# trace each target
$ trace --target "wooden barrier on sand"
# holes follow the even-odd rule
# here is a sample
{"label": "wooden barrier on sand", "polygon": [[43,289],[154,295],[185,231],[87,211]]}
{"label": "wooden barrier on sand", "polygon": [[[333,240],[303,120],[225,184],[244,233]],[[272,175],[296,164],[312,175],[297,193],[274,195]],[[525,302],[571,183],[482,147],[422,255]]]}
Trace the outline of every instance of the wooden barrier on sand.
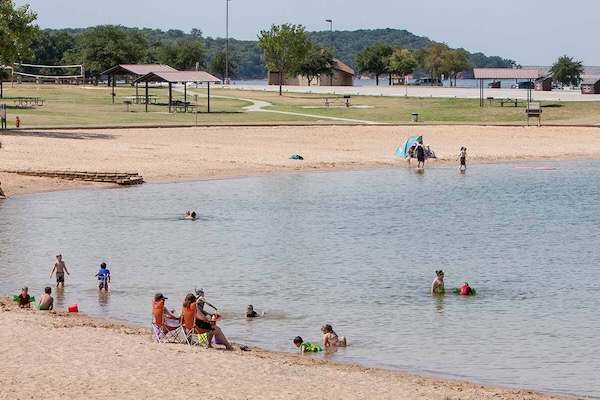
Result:
{"label": "wooden barrier on sand", "polygon": [[22,175],[57,178],[72,180],[78,180],[94,182],[99,182],[112,183],[120,185],[130,185],[141,184],[144,182],[143,177],[136,172],[102,172],[80,171],[67,171],[45,170],[5,170],[1,172],[20,174]]}

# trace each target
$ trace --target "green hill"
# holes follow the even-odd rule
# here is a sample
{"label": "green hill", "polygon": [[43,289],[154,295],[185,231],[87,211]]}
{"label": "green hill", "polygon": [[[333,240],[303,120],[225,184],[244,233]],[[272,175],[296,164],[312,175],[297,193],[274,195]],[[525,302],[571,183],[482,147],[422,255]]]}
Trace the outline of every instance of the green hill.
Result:
{"label": "green hill", "polygon": [[[353,31],[334,31],[332,37],[336,56],[341,60],[353,68],[357,54],[366,47],[379,43],[384,43],[395,46],[411,49],[416,49],[430,46],[434,42],[426,37],[417,36],[405,30],[391,29],[382,29],[366,30],[362,29]],[[73,49],[75,37],[91,28],[77,28],[79,29],[42,30],[32,45],[33,56],[23,61],[40,64],[56,64],[64,60],[64,55]],[[120,27],[125,30],[137,30],[143,32],[148,42],[146,59],[142,62],[155,63],[155,49],[162,44],[175,42],[179,40],[202,39],[208,49],[206,62],[207,66],[216,54],[225,51],[225,38],[204,38],[200,30],[194,29],[189,33],[178,30],[143,29]],[[229,47],[230,56],[235,60],[236,67],[232,76],[235,79],[260,79],[266,77],[266,71],[261,58],[262,53],[258,46],[256,41],[246,41],[230,38]],[[487,56],[481,53],[470,54],[470,59],[476,67],[510,67],[514,65],[514,61],[494,56]],[[310,37],[325,48],[330,46],[330,31],[320,31],[318,32],[309,32]]]}

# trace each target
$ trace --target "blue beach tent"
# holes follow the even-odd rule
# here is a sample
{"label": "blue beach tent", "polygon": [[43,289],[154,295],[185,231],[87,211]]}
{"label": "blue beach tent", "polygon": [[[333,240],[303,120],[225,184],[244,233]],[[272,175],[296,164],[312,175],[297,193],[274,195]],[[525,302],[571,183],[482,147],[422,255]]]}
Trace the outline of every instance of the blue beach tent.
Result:
{"label": "blue beach tent", "polygon": [[398,148],[395,153],[395,156],[400,157],[405,157],[407,153],[411,146],[416,145],[416,143],[421,141],[423,140],[422,136],[411,136],[399,147]]}

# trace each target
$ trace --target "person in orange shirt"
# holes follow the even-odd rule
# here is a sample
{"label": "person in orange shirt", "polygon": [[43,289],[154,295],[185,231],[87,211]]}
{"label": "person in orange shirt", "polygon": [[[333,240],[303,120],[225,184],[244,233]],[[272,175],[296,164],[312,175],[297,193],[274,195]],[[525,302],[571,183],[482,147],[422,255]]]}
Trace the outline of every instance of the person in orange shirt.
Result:
{"label": "person in orange shirt", "polygon": [[185,298],[182,309],[182,314],[184,321],[184,326],[189,329],[189,325],[188,323],[193,316],[194,320],[194,325],[196,329],[202,332],[207,332],[207,348],[212,348],[212,340],[213,336],[216,336],[220,343],[224,345],[227,350],[233,350],[233,348],[226,338],[220,327],[212,324],[211,322],[213,315],[203,310],[204,303],[202,303],[202,307],[198,307],[197,302],[197,296],[190,292]]}

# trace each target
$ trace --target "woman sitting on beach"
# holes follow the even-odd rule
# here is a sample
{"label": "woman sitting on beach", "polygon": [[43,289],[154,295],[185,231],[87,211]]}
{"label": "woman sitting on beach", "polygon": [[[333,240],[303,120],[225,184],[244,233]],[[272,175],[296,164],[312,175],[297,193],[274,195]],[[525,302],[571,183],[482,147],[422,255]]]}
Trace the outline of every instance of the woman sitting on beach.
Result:
{"label": "woman sitting on beach", "polygon": [[327,348],[328,347],[346,347],[346,340],[345,336],[338,337],[337,333],[333,330],[331,325],[327,324],[321,328],[324,335],[323,338],[323,347]]}
{"label": "woman sitting on beach", "polygon": [[431,293],[434,294],[443,294],[445,293],[444,284],[444,273],[442,270],[438,270],[437,272],[436,270],[436,277],[432,283],[431,289]]}
{"label": "woman sitting on beach", "polygon": [[185,298],[183,305],[183,312],[192,310],[195,311],[195,326],[200,329],[208,331],[207,334],[207,348],[212,348],[212,337],[216,336],[220,343],[224,345],[227,350],[233,350],[233,348],[226,338],[222,331],[218,326],[211,324],[211,320],[216,322],[216,318],[213,319],[214,315],[208,313],[203,309],[204,301],[200,307],[197,301],[197,296],[190,292]]}

